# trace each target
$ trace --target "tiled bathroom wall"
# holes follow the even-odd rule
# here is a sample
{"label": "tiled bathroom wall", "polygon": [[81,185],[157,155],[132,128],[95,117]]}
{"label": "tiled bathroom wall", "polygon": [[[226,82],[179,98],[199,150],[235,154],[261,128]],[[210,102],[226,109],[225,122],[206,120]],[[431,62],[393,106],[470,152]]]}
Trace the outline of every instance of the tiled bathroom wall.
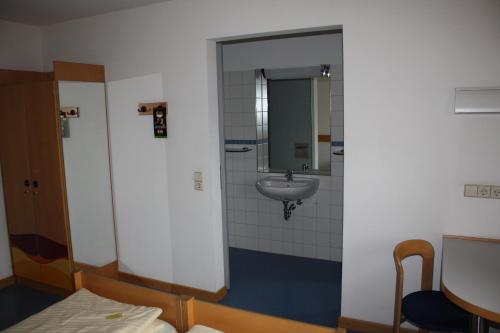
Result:
{"label": "tiled bathroom wall", "polygon": [[224,125],[226,148],[238,148],[247,147],[253,150],[246,152],[226,152],[227,215],[229,238],[229,246],[259,251],[336,261],[342,261],[343,191],[343,156],[332,154],[343,149],[343,65],[331,65],[332,81],[332,100],[331,127],[332,143],[331,176],[307,176],[321,179],[319,189],[315,196],[303,201],[303,204],[293,211],[292,216],[288,221],[283,220],[283,202],[270,199],[257,192],[255,185],[258,178],[268,177],[270,173],[257,173],[255,99],[256,91],[254,71],[236,71],[224,73]]}

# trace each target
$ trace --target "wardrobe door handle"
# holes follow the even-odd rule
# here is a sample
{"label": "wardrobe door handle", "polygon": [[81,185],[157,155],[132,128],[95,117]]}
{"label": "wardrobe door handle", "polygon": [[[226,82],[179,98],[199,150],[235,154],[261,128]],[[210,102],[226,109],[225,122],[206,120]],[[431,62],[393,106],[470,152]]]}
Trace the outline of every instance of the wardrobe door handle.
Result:
{"label": "wardrobe door handle", "polygon": [[[33,182],[33,188],[37,189],[39,186],[38,182],[39,181],[35,180]],[[39,192],[36,190],[34,190],[33,193],[35,195],[37,195]]]}
{"label": "wardrobe door handle", "polygon": [[30,183],[28,179],[26,179],[25,181],[24,179],[24,184],[25,188],[24,193],[27,194],[30,192]]}

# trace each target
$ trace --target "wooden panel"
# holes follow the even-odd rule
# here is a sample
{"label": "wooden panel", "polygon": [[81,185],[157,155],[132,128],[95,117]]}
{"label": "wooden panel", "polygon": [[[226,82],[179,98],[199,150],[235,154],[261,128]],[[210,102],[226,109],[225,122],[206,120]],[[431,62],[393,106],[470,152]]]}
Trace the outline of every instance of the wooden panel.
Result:
{"label": "wooden panel", "polygon": [[[51,81],[30,83],[27,88],[26,101],[26,113],[29,142],[32,180],[34,213],[37,232],[40,237],[39,242],[39,255],[47,259],[57,260],[66,258],[66,262],[58,262],[57,264],[41,265],[42,282],[63,287],[72,287],[72,259],[65,186],[64,177],[64,171],[60,133],[60,121],[56,106],[55,82]],[[61,285],[62,278],[60,274],[64,274],[66,283]],[[46,256],[50,253],[50,257]]]}
{"label": "wooden panel", "polygon": [[48,73],[29,71],[10,70],[0,69],[0,85],[11,84],[26,83],[30,82],[51,80],[53,77],[53,73]]}
{"label": "wooden panel", "polygon": [[73,266],[74,272],[81,271],[94,271],[98,269],[100,268],[97,266],[91,265],[84,263],[77,262],[75,261]]}
{"label": "wooden panel", "polygon": [[40,264],[40,277],[39,282],[48,285],[72,291],[74,289],[72,276],[73,270],[69,267],[72,266],[68,258],[61,258],[44,264]]}
{"label": "wooden panel", "polygon": [[[24,85],[0,86],[0,151],[3,181],[4,192],[9,233],[18,235],[29,234],[36,234],[36,229],[33,217],[33,211],[30,187],[31,177],[27,129],[25,119]],[[28,186],[24,186],[26,181],[28,181]]]}
{"label": "wooden panel", "polygon": [[13,269],[14,273],[16,277],[22,277],[27,278],[33,280],[40,280],[40,263],[37,262],[23,250],[11,245],[11,253]]}
{"label": "wooden panel", "polygon": [[4,196],[8,229],[11,242],[16,241],[16,247],[11,248],[13,270],[15,275],[38,280],[40,275],[40,265],[28,256],[38,254],[38,244],[35,236],[37,232],[33,210],[31,184],[31,171],[29,157],[28,131],[25,120],[25,85],[0,86],[0,151]]}
{"label": "wooden panel", "polygon": [[22,285],[35,289],[36,289],[45,293],[50,294],[66,297],[73,293],[74,292],[66,289],[60,288],[59,288],[55,286],[47,285],[38,281],[32,280],[28,278],[20,277],[16,277],[17,282]]}
{"label": "wooden panel", "polygon": [[118,271],[118,263],[116,261],[93,271],[94,273],[117,280],[141,286],[155,289],[175,294],[192,296],[196,298],[213,302],[219,302],[227,293],[227,289],[224,287],[216,292],[209,291],[186,286],[176,284],[149,278],[122,272]]}
{"label": "wooden panel", "polygon": [[223,299],[227,295],[227,291],[226,287],[223,287],[216,292],[212,292],[205,290],[195,288],[176,284],[172,284],[172,292],[178,294],[192,296],[198,299],[207,301],[212,302],[218,302]]}
{"label": "wooden panel", "polygon": [[0,279],[0,289],[2,289],[12,285],[15,284],[15,278],[14,276],[10,276],[3,279]]}
{"label": "wooden panel", "polygon": [[329,135],[318,135],[318,142],[329,142],[327,143],[331,142],[331,136]]}
{"label": "wooden panel", "polygon": [[[375,322],[367,321],[346,317],[339,317],[339,327],[349,330],[366,333],[393,333],[393,328],[392,326],[379,323]],[[415,333],[419,331],[415,330],[404,328],[400,328],[400,333]]]}
{"label": "wooden panel", "polygon": [[162,309],[163,311],[159,318],[170,323],[182,333],[182,319],[181,302],[179,296],[151,289],[138,286],[124,282],[115,280],[95,274],[87,272],[79,272],[74,274],[75,284],[76,289],[85,288],[103,297],[130,304],[157,307]]}
{"label": "wooden panel", "polygon": [[96,82],[105,82],[105,70],[103,65],[86,64],[78,63],[66,62],[58,61],[54,61],[54,79],[57,81],[61,80],[66,81],[73,81]]}
{"label": "wooden panel", "polygon": [[229,307],[217,304],[192,299],[185,301],[187,304],[182,307],[188,312],[183,317],[186,325],[190,328],[195,324],[199,324],[211,327],[222,331],[226,333],[259,333],[263,332],[284,333],[341,333],[346,332],[342,329],[337,330],[333,328],[310,324],[281,318],[252,312]]}
{"label": "wooden panel", "polygon": [[[59,118],[56,111],[54,82],[31,83],[28,88],[27,101],[27,119],[33,182],[33,196],[38,230],[39,234],[60,244],[67,245],[66,230],[64,226],[65,218],[64,210],[62,174],[62,158],[60,140]],[[36,188],[34,182],[38,183]]]}

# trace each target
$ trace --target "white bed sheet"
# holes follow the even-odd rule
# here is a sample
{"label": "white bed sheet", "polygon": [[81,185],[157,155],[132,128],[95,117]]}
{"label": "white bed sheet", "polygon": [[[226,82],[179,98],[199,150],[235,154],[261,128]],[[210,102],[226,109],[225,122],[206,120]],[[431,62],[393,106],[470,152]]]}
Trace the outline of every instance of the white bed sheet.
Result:
{"label": "white bed sheet", "polygon": [[172,325],[165,321],[158,319],[157,319],[153,321],[153,323],[147,329],[142,332],[143,333],[177,333],[176,329]]}
{"label": "white bed sheet", "polygon": [[187,333],[225,333],[223,332],[206,326],[200,325],[196,325],[192,327]]}
{"label": "white bed sheet", "polygon": [[93,332],[110,333],[128,333],[141,332],[150,327],[162,312],[159,308],[132,305],[118,302],[96,295],[85,289],[80,290],[61,301],[30,317],[17,324],[6,329],[3,333],[24,333],[28,332],[35,333],[46,333],[50,332],[67,333],[89,333]]}

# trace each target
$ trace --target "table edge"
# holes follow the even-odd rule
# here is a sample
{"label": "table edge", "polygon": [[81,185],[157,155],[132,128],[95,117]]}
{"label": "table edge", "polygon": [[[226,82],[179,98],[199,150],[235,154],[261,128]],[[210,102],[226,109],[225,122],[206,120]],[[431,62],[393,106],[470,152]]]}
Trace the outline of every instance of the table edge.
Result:
{"label": "table edge", "polygon": [[475,237],[471,236],[455,235],[447,234],[443,234],[442,238],[445,239],[454,239],[472,241],[487,242],[496,243],[500,243],[500,239],[494,238]]}
{"label": "table edge", "polygon": [[[466,301],[455,294],[451,290],[447,288],[442,278],[442,273],[441,276],[441,289],[447,298],[455,304],[465,310],[481,317],[495,322],[500,322],[500,313],[494,312],[483,308]],[[492,238],[475,237],[469,236],[444,234],[442,239],[452,239],[472,241],[500,243],[500,239]],[[443,258],[444,256],[444,246],[443,248]]]}
{"label": "table edge", "polygon": [[448,299],[461,308],[471,313],[479,316],[482,318],[487,319],[494,322],[500,322],[500,313],[494,312],[480,307],[476,305],[472,304],[468,302],[456,295],[451,291],[447,288],[443,281],[441,281],[441,290],[445,295]]}

